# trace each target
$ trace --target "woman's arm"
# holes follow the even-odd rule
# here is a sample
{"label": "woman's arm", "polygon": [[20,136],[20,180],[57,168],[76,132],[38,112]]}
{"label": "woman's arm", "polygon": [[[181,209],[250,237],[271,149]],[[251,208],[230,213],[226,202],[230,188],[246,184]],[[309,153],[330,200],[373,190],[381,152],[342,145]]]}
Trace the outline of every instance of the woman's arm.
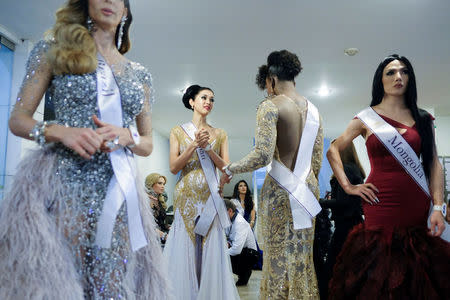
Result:
{"label": "woman's arm", "polygon": [[255,224],[255,220],[256,214],[255,208],[254,210],[253,208],[250,214],[250,221],[249,223],[251,228],[253,229]]}
{"label": "woman's arm", "polygon": [[[443,169],[437,155],[436,144],[434,147],[433,159],[431,168],[430,173],[430,182],[429,184],[430,188],[430,192],[434,205],[442,205],[444,202],[444,196],[443,192],[444,188],[444,182]],[[433,211],[430,217],[431,233],[435,236],[440,236],[445,229],[444,217],[440,211]],[[435,134],[433,125],[433,127],[433,137]],[[433,143],[435,143],[434,138],[433,139]]]}
{"label": "woman's arm", "polygon": [[327,152],[327,157],[336,178],[341,186],[347,194],[360,196],[362,199],[371,204],[375,204],[379,202],[374,192],[379,192],[374,185],[370,183],[364,184],[352,185],[345,173],[340,155],[340,152],[350,145],[356,137],[365,133],[366,131],[365,127],[359,119],[353,119],[343,134],[334,141]]}
{"label": "woman's arm", "polygon": [[191,142],[183,152],[184,153],[180,153],[180,146],[177,138],[174,131],[176,129],[172,129],[170,136],[170,147],[169,160],[170,170],[173,174],[177,174],[187,163],[192,156],[199,145],[203,145],[208,141],[209,135],[205,134],[201,132],[196,132],[196,136],[195,140]]}
{"label": "woman's arm", "polygon": [[220,153],[218,154],[212,150],[207,151],[208,154],[214,163],[216,167],[220,170],[228,164],[229,164],[229,155],[228,138],[225,132],[223,132],[224,138],[223,136],[223,141],[221,138]]}
{"label": "woman's arm", "polygon": [[[23,138],[32,140],[30,133],[37,122],[33,116],[50,83],[52,76],[52,70],[46,58],[46,53],[50,47],[48,43],[44,41],[39,41],[30,54],[27,64],[25,77],[9,121],[9,126],[12,133]],[[73,150],[81,156],[88,159],[99,149],[102,139],[92,128],[73,128],[55,124],[47,126],[43,132],[46,142],[61,142],[67,147]]]}
{"label": "woman's arm", "polygon": [[260,104],[257,114],[255,141],[255,147],[249,154],[237,162],[231,163],[228,169],[233,173],[243,173],[256,170],[269,164],[272,160],[276,145],[277,131],[276,127],[278,119],[278,109],[272,101],[266,100]]}

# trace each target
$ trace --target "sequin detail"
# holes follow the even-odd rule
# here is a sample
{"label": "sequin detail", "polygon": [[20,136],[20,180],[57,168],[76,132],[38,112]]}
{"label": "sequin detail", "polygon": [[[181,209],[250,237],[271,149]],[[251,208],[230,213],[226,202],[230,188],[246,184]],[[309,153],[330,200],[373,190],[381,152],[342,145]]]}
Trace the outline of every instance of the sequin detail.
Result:
{"label": "sequin detail", "polygon": [[[200,214],[210,195],[210,191],[196,151],[194,153],[181,171],[181,176],[175,187],[174,194],[174,211],[179,210],[184,222],[185,226],[192,241],[195,245],[195,237],[194,230],[196,217]],[[171,135],[174,135],[178,141],[181,153],[185,151],[191,141],[181,127],[177,126],[171,130]],[[217,133],[215,141],[211,143],[213,151],[220,155],[221,145],[226,138],[226,132],[221,129],[216,129]],[[203,241],[207,241],[205,237]]]}
{"label": "sequin detail", "polygon": [[[288,195],[270,176],[266,176],[258,202],[259,225],[262,235],[258,241],[263,243],[264,255],[263,275],[259,299],[319,299],[317,283],[313,260],[314,222],[312,228],[300,230],[294,230]],[[239,173],[248,172],[267,165],[273,159],[280,160],[276,145],[278,110],[271,100],[265,100],[260,105],[257,112],[257,119],[255,147],[248,155],[239,161],[231,164],[229,168],[232,173]],[[322,160],[323,132],[321,124],[314,144],[311,171],[306,180],[308,186],[318,199],[319,196],[318,175]],[[301,117],[307,118],[304,112]]]}
{"label": "sequin detail", "polygon": [[[49,202],[48,209],[56,215],[70,246],[80,278],[84,285],[86,298],[119,299],[128,293],[123,286],[124,277],[131,254],[129,239],[126,205],[122,206],[117,216],[112,237],[111,248],[103,249],[94,246],[97,220],[100,215],[109,182],[113,175],[112,167],[107,154],[100,152],[95,153],[90,160],[84,159],[61,144],[54,144],[50,150],[57,154],[57,167],[55,171],[67,189],[63,196],[66,207],[55,207]],[[50,45],[48,41],[39,41],[32,51],[27,64],[27,72],[18,97],[15,110],[25,109],[34,105],[40,101],[29,94],[30,87],[44,80],[49,82],[47,92],[54,107],[56,123],[70,127],[89,128],[96,129],[91,116],[99,114],[97,103],[96,72],[79,75],[60,75],[49,77],[41,76],[49,67],[45,57]],[[124,128],[131,126],[144,110],[150,110],[153,99],[152,79],[150,74],[144,67],[137,63],[126,61],[125,63],[113,66],[113,70],[121,95]]]}

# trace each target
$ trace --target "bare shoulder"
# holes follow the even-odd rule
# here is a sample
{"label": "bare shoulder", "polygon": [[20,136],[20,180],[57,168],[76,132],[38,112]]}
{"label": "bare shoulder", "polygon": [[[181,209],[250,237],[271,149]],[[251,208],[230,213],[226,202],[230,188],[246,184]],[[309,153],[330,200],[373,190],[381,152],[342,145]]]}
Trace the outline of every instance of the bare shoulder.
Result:
{"label": "bare shoulder", "polygon": [[368,130],[368,129],[364,124],[359,118],[356,117],[352,119],[348,125],[344,133],[345,134],[352,135],[350,136],[356,137],[360,135],[367,136]]}

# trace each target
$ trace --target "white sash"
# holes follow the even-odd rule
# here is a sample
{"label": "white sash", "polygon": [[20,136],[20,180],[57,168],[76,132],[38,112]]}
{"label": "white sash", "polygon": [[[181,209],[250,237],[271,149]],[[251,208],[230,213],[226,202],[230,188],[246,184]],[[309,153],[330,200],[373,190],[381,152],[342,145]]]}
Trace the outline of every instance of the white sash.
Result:
{"label": "white sash", "polygon": [[[121,148],[109,153],[109,156],[114,174],[110,181],[104,202],[102,212],[98,220],[95,244],[103,248],[110,248],[112,235],[116,218],[120,208],[125,200],[126,201],[130,242],[133,252],[147,245],[147,241],[145,235],[142,223],[135,177],[136,171],[134,158],[132,153],[127,152],[126,148]],[[120,93],[112,71],[102,56],[98,53],[97,84],[97,97],[101,120],[119,127],[123,127],[122,120],[122,111]]]}
{"label": "white sash", "polygon": [[[210,191],[210,195],[195,227],[193,232],[205,237],[213,221],[216,214],[217,214],[223,230],[231,225],[224,202],[218,192],[219,188],[218,180],[215,165],[204,149],[199,147],[196,150]],[[195,140],[195,134],[196,128],[192,122],[181,125],[181,127],[192,140]]]}
{"label": "white sash", "polygon": [[429,197],[431,197],[426,177],[420,160],[417,156],[415,152],[408,143],[397,130],[383,119],[370,107],[368,107],[357,114],[358,119],[360,119],[373,133],[405,170]]}
{"label": "white sash", "polygon": [[321,207],[315,196],[307,186],[306,181],[311,169],[311,160],[314,145],[320,124],[319,114],[317,108],[309,101],[307,101],[308,105],[307,116],[300,143],[296,160],[295,167],[293,172],[277,160],[273,160],[270,166],[269,175],[284,189],[289,193],[289,196],[294,229],[302,229],[312,227],[312,219],[321,211]]}

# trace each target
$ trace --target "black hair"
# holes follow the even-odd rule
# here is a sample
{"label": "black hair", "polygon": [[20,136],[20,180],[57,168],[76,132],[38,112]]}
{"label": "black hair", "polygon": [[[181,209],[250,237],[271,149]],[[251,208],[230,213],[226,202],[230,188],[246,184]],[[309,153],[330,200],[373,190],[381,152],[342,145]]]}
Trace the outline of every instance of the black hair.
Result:
{"label": "black hair", "polygon": [[369,106],[374,106],[380,103],[384,96],[384,87],[382,82],[383,72],[386,66],[392,61],[397,60],[405,64],[405,65],[408,70],[408,77],[409,77],[406,91],[404,95],[405,104],[411,112],[416,125],[416,127],[421,138],[421,153],[424,170],[427,179],[430,179],[431,168],[434,154],[435,152],[435,143],[433,134],[432,119],[428,112],[417,107],[417,91],[415,75],[413,68],[410,62],[406,57],[394,54],[385,58],[378,66],[374,75],[372,89],[372,100]]}
{"label": "black hair", "polygon": [[266,79],[268,76],[268,67],[267,65],[263,65],[259,67],[255,82],[259,89],[261,90],[265,90],[266,80]]}
{"label": "black hair", "polygon": [[245,210],[245,212],[249,213],[253,210],[254,206],[250,189],[246,181],[245,180],[241,180],[235,185],[232,198],[240,201],[240,199],[239,195],[240,195],[238,187],[241,182],[244,182],[247,187],[247,188],[244,200]]}
{"label": "black hair", "polygon": [[256,84],[261,90],[265,90],[265,79],[271,75],[277,76],[279,80],[286,81],[293,81],[296,76],[301,72],[302,68],[301,63],[297,55],[287,50],[272,51],[267,58],[267,65],[263,65],[259,67],[257,76],[256,77]]}
{"label": "black hair", "polygon": [[190,85],[186,90],[182,98],[182,101],[184,105],[187,109],[193,110],[193,109],[190,104],[189,101],[191,99],[195,100],[196,95],[200,92],[204,90],[209,90],[212,92],[214,91],[210,88],[206,87],[202,87],[198,85]]}
{"label": "black hair", "polygon": [[293,81],[296,76],[300,73],[302,69],[301,64],[296,54],[290,52],[286,50],[281,50],[279,51],[275,51],[269,54],[267,59],[267,63],[269,75],[273,75],[277,76],[279,80]]}

